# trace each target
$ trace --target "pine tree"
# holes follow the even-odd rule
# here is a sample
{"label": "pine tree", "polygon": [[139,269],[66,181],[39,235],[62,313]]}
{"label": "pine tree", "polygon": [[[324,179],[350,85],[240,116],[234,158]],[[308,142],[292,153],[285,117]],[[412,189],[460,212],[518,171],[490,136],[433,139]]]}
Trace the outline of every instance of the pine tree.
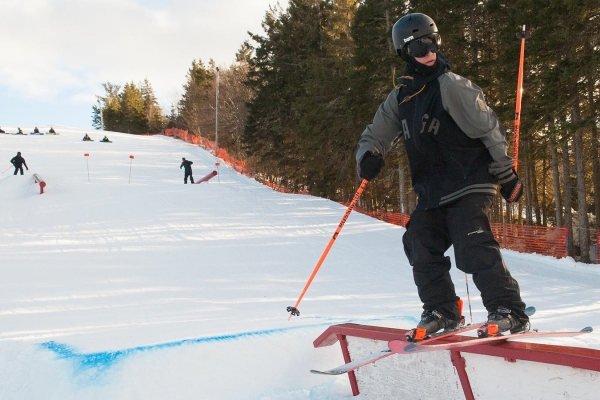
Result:
{"label": "pine tree", "polygon": [[136,134],[151,133],[156,133],[161,131],[165,123],[165,118],[151,87],[150,82],[146,79],[141,83],[139,88],[132,82],[126,84],[121,90],[121,86],[113,84],[109,82],[101,84],[105,90],[105,95],[100,97],[102,108],[102,115],[104,123],[104,127],[101,126],[100,117],[100,110],[99,106],[92,106],[93,112],[92,119],[94,126],[98,129]]}
{"label": "pine tree", "polygon": [[144,105],[144,112],[147,123],[149,133],[154,133],[161,132],[165,125],[165,118],[159,105],[156,97],[148,79],[146,78],[140,85],[140,92],[141,92]]}
{"label": "pine tree", "polygon": [[267,14],[263,23],[266,36],[252,35],[252,39],[256,44],[254,55],[250,61],[249,83],[256,95],[248,110],[249,114],[243,140],[246,151],[250,154],[258,155],[258,167],[268,175],[275,175],[291,188],[304,188],[304,180],[306,163],[302,156],[297,126],[300,115],[293,105],[294,101],[305,93],[305,84],[311,77],[310,73],[311,59],[316,54],[321,54],[321,2],[317,0],[291,0],[285,13],[278,9],[272,9]]}
{"label": "pine tree", "polygon": [[304,91],[294,100],[292,108],[297,110],[299,116],[296,131],[296,137],[303,162],[301,178],[305,186],[314,194],[344,201],[353,190],[355,169],[354,154],[359,131],[352,124],[348,107],[349,74],[355,45],[350,34],[357,2],[353,0],[321,1],[319,49],[308,58],[308,78],[304,85]]}
{"label": "pine tree", "polygon": [[[122,119],[121,106],[119,94],[121,88],[119,85],[115,85],[109,82],[107,82],[102,84],[102,85],[106,92],[104,97],[101,97],[102,107],[102,115],[104,123],[103,130],[120,131]],[[94,110],[97,114],[99,120],[99,109],[94,106]]]}
{"label": "pine tree", "polygon": [[136,134],[148,132],[148,121],[146,117],[144,106],[145,106],[142,91],[132,82],[130,83],[126,83],[122,91],[119,96],[120,98],[122,118],[121,124],[121,128],[124,132]]}
{"label": "pine tree", "polygon": [[194,60],[187,74],[187,80],[184,86],[184,94],[178,104],[178,124],[181,128],[185,129],[194,134],[201,135],[206,126],[206,120],[212,114],[207,111],[210,107],[208,103],[209,90],[214,77],[213,69],[206,67],[201,60]]}

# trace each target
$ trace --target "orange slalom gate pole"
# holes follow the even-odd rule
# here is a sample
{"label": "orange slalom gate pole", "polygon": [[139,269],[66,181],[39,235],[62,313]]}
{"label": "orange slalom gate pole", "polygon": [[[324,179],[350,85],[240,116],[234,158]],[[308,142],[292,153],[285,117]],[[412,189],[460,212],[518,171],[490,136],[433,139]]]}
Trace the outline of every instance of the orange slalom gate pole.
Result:
{"label": "orange slalom gate pole", "polygon": [[516,101],[516,106],[514,126],[513,151],[514,169],[516,172],[518,169],[518,152],[519,140],[520,126],[521,106],[522,94],[523,76],[524,62],[525,40],[530,38],[530,33],[525,31],[525,26],[524,24],[521,32],[517,33],[517,38],[521,38],[521,44],[519,68]]}
{"label": "orange slalom gate pole", "polygon": [[88,181],[90,181],[89,170],[89,163],[88,161],[89,153],[84,153],[84,157],[86,158],[87,171],[88,175]]}
{"label": "orange slalom gate pole", "polygon": [[131,176],[132,164],[132,160],[133,162],[134,156],[132,155],[129,156],[130,160],[130,168],[129,179],[129,183],[130,185]]}
{"label": "orange slalom gate pole", "polygon": [[298,299],[293,307],[287,307],[286,311],[290,312],[290,316],[288,318],[289,321],[293,315],[299,316],[300,312],[297,308],[311,283],[316,275],[336,239],[349,216],[369,181],[365,179],[363,179],[346,212],[335,231],[308,280]]}

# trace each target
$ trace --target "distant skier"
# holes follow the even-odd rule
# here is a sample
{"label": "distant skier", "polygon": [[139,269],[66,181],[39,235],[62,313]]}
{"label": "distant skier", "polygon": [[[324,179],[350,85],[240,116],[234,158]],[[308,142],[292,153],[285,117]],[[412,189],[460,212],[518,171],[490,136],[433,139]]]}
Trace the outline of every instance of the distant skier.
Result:
{"label": "distant skier", "polygon": [[103,136],[105,137],[100,141],[103,142],[110,142],[110,141],[107,136]]}
{"label": "distant skier", "polygon": [[87,133],[86,133],[82,140],[85,141],[92,141],[92,140]]}
{"label": "distant skier", "polygon": [[37,134],[41,133],[40,132],[38,128],[36,126],[34,129],[34,133]]}
{"label": "distant skier", "polygon": [[49,131],[50,134],[56,134],[55,130],[54,130],[52,126]]}
{"label": "distant skier", "polygon": [[23,167],[21,166],[25,165],[25,167],[28,171],[28,167],[24,159],[21,155],[21,152],[17,152],[17,155],[10,160],[11,164],[13,164],[15,168],[14,175],[17,175],[17,172],[20,170],[21,175],[23,175]]}
{"label": "distant skier", "polygon": [[187,180],[189,176],[192,185],[194,181],[192,174],[192,170],[191,165],[194,163],[191,161],[189,161],[184,158],[182,158],[182,162],[180,168],[184,168],[185,174],[184,180],[184,184],[187,184]]}
{"label": "distant skier", "polygon": [[7,133],[5,131],[0,128],[0,133]]}
{"label": "distant skier", "polygon": [[19,127],[18,126],[18,130],[17,134],[19,134],[23,135],[24,134],[21,128]]}

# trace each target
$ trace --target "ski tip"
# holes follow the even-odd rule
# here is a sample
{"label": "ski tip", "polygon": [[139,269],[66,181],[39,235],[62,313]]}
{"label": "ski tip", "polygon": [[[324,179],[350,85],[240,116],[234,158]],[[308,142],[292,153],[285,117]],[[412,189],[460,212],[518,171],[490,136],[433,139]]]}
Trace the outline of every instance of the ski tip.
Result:
{"label": "ski tip", "polygon": [[593,332],[593,328],[589,326],[584,328],[580,331],[585,333],[589,333]]}
{"label": "ski tip", "polygon": [[324,371],[314,370],[310,370],[311,373],[321,375],[339,375],[344,373],[336,370]]}

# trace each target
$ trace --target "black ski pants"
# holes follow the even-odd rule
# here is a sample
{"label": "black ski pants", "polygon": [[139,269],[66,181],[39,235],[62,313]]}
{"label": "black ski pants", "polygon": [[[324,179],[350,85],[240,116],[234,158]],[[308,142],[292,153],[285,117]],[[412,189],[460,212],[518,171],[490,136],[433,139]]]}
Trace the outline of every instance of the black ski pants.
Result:
{"label": "black ski pants", "polygon": [[186,185],[187,183],[188,177],[190,178],[190,182],[193,184],[194,183],[194,179],[191,171],[185,171],[184,182]]}
{"label": "black ski pants", "polygon": [[21,165],[15,165],[15,170],[13,175],[17,175],[17,173],[19,170],[21,175],[25,174],[24,173],[23,170],[23,166]]}
{"label": "black ski pants", "polygon": [[472,275],[474,283],[481,293],[483,304],[488,311],[494,311],[499,306],[507,306],[519,317],[524,316],[525,305],[521,299],[519,286],[508,270],[501,255],[499,245],[495,239],[491,230],[488,215],[493,200],[492,196],[481,194],[470,194],[450,204],[433,209],[416,211],[412,214],[403,238],[403,242],[406,254],[413,269],[414,279],[424,310],[436,309],[454,320],[459,314],[457,303],[458,298],[449,271],[451,266],[450,257],[443,255],[453,244],[457,269]]}

